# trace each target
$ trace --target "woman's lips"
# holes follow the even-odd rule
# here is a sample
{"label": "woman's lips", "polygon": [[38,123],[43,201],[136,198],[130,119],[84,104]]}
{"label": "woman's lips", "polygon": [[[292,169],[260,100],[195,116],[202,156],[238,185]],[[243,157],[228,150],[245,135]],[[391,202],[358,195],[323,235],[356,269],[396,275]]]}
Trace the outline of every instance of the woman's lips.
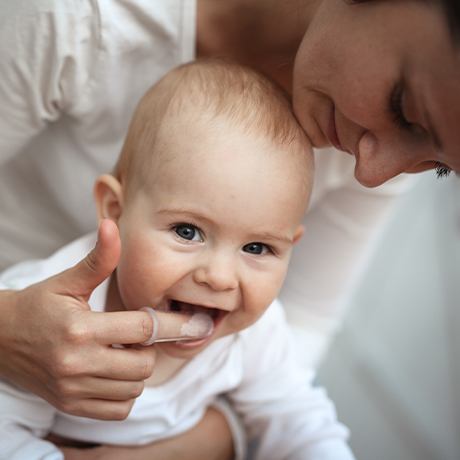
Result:
{"label": "woman's lips", "polygon": [[330,112],[329,121],[327,129],[327,136],[331,144],[336,148],[343,151],[344,150],[339,140],[336,128],[335,117],[335,106],[333,105]]}

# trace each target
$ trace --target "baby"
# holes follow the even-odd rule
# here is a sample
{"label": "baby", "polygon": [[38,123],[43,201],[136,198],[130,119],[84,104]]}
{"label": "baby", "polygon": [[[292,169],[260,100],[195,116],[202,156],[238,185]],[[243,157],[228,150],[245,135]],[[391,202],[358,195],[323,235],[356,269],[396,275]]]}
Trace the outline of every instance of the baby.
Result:
{"label": "baby", "polygon": [[[112,219],[118,227],[121,243],[121,257],[114,275],[95,290],[89,301],[93,310],[132,310],[151,305],[161,316],[174,311],[187,318],[198,314],[209,320],[206,332],[191,340],[155,343],[156,360],[154,372],[126,420],[118,422],[87,419],[59,412],[43,400],[1,382],[0,392],[0,458],[17,459],[64,458],[58,448],[43,438],[50,432],[66,438],[102,444],[141,445],[174,436],[193,427],[219,395],[226,395],[245,426],[249,439],[258,439],[255,459],[353,459],[345,441],[347,430],[336,421],[333,407],[322,391],[311,386],[311,379],[297,365],[282,307],[275,299],[285,277],[292,248],[303,232],[301,224],[312,187],[313,165],[311,146],[292,114],[288,100],[275,85],[249,69],[219,61],[204,61],[181,66],[167,75],[143,96],[134,114],[114,175],[101,175],[94,188],[99,219]],[[71,243],[44,261],[34,261],[3,273],[0,282],[20,289],[74,264],[94,246],[94,233]]]}

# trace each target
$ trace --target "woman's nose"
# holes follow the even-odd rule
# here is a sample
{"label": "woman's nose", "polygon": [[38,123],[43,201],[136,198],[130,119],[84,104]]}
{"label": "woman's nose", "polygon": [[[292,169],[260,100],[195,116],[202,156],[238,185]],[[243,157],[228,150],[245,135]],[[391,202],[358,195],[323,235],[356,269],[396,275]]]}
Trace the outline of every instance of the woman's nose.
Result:
{"label": "woman's nose", "polygon": [[417,166],[427,161],[429,156],[427,146],[415,144],[406,140],[401,136],[389,136],[385,139],[379,139],[372,132],[368,131],[364,133],[359,141],[356,156],[356,162],[355,175],[357,180],[363,185],[369,187],[375,187],[380,185],[403,172],[416,170]]}
{"label": "woman's nose", "polygon": [[238,285],[238,281],[236,273],[235,261],[232,257],[222,254],[209,254],[204,256],[200,264],[194,271],[194,279],[196,283],[209,286],[212,289],[216,291],[225,291],[235,289]]}

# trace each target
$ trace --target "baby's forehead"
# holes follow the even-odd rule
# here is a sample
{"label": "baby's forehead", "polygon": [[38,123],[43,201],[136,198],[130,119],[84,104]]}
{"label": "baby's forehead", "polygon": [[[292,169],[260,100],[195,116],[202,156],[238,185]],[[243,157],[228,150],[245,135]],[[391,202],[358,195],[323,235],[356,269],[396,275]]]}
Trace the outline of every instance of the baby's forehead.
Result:
{"label": "baby's forehead", "polygon": [[[179,67],[172,71],[146,93],[135,111],[118,167],[118,172],[136,182],[151,182],[153,177],[159,178],[166,172],[171,175],[187,175],[190,169],[206,172],[206,168],[219,170],[227,168],[231,164],[235,149],[243,150],[245,154],[238,163],[241,169],[252,168],[255,186],[259,171],[271,169],[273,180],[277,178],[308,182],[312,165],[309,155],[311,149],[304,133],[293,113],[288,99],[281,89],[261,75],[241,66],[217,61],[204,61]],[[217,160],[206,162],[208,158]],[[280,161],[274,162],[272,157]]]}
{"label": "baby's forehead", "polygon": [[185,149],[169,156],[165,155],[156,169],[148,177],[147,199],[150,205],[178,209],[184,211],[194,210],[193,215],[204,216],[216,223],[225,222],[228,228],[247,228],[252,226],[252,221],[265,225],[281,225],[289,228],[300,223],[306,210],[311,184],[307,161],[301,162],[285,152],[269,151],[265,142],[259,142],[260,149],[247,151],[235,145],[232,151],[207,142],[199,148],[196,143],[186,154]]}
{"label": "baby's forehead", "polygon": [[176,119],[170,119],[159,131],[154,155],[158,158],[152,164],[159,174],[189,174],[193,171],[199,170],[204,177],[209,172],[217,174],[232,166],[236,162],[240,170],[251,169],[256,187],[259,173],[269,174],[275,183],[278,178],[287,180],[301,189],[309,189],[313,176],[313,159],[311,147],[304,136],[294,136],[288,139],[267,135],[267,132],[257,130],[254,126],[244,126],[225,116],[207,117],[202,114],[197,117],[187,117],[182,114]]}
{"label": "baby's forehead", "polygon": [[189,111],[165,118],[158,132],[155,147],[163,162],[167,163],[179,156],[188,156],[192,150],[195,155],[199,154],[197,161],[204,155],[214,155],[214,149],[227,149],[230,155],[233,146],[246,149],[248,154],[259,157],[262,162],[267,155],[277,155],[283,162],[296,163],[300,166],[312,162],[312,150],[311,145],[302,131],[293,129],[289,136],[285,134],[281,135],[260,126],[255,123],[247,124],[240,120],[236,120],[226,114],[218,115],[205,111],[195,112]]}

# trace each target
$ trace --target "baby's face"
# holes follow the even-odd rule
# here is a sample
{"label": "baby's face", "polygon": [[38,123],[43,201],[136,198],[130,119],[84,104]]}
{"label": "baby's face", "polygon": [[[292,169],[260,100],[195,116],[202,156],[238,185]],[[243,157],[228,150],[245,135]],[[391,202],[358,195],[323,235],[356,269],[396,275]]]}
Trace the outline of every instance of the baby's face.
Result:
{"label": "baby's face", "polygon": [[121,300],[126,308],[133,310],[147,305],[165,311],[205,312],[214,320],[214,332],[209,338],[197,343],[167,343],[155,345],[171,356],[187,358],[192,357],[215,339],[241,330],[255,322],[277,295],[285,276],[293,244],[303,231],[300,225],[307,202],[307,162],[288,152],[288,148],[226,126],[227,122],[217,120],[212,127],[177,125],[160,137],[168,142],[159,142],[156,148],[163,152],[151,177],[150,185],[132,195],[129,202],[125,203],[118,223],[122,242],[122,256],[116,273]]}

